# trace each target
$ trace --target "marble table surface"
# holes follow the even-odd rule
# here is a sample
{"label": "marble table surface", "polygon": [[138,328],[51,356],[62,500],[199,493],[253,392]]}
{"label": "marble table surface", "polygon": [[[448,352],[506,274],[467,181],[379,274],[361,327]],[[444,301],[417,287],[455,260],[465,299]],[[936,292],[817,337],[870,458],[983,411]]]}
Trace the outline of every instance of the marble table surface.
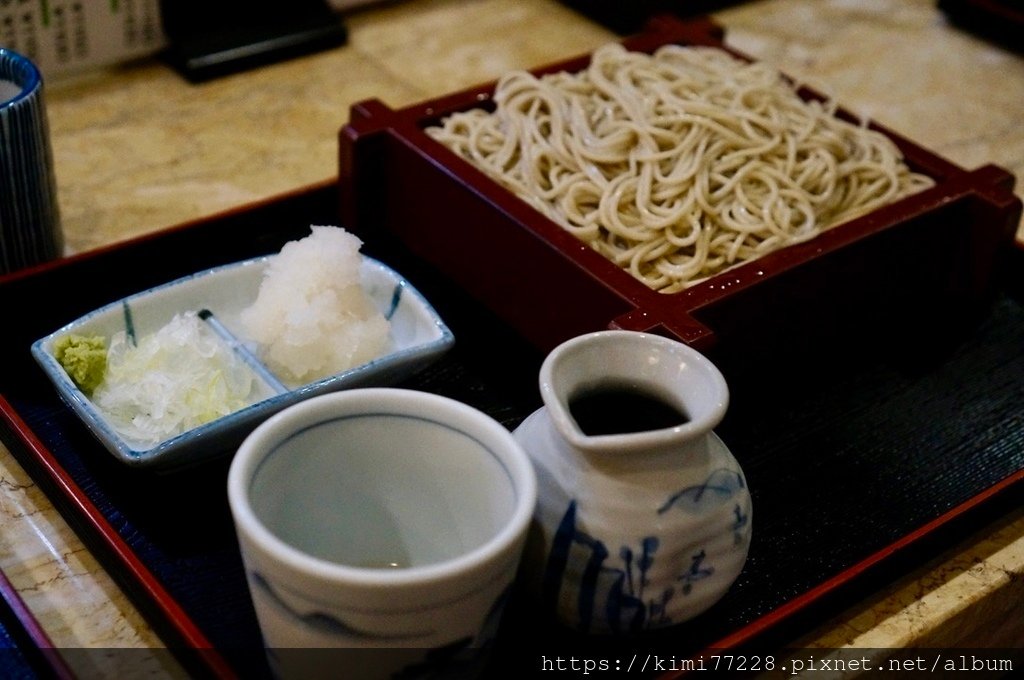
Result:
{"label": "marble table surface", "polygon": [[[396,108],[496,78],[509,70],[534,67],[586,52],[617,38],[614,34],[558,3],[547,0],[418,0],[369,6],[345,17],[351,37],[344,47],[197,85],[190,84],[156,58],[47,81],[47,95],[61,211],[69,254],[89,250],[336,177],[338,133],[353,102],[376,96]],[[964,167],[995,163],[1024,178],[1024,58],[951,27],[930,0],[772,0],[735,4],[715,14],[730,45],[780,69]],[[992,525],[977,527],[976,533],[934,560],[834,618],[798,643],[807,647],[1024,646],[1024,511],[1018,510]],[[6,449],[0,448],[0,566],[56,645],[67,648],[158,648],[163,644]],[[131,662],[156,675],[181,673],[165,655],[110,655],[109,664]]]}

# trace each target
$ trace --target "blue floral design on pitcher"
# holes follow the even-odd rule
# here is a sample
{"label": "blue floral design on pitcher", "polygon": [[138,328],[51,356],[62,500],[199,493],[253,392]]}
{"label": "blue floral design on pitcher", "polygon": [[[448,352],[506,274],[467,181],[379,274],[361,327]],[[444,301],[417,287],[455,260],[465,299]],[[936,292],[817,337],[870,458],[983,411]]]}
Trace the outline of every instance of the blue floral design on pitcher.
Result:
{"label": "blue floral design on pitcher", "polygon": [[747,487],[742,474],[738,471],[726,468],[720,468],[713,471],[704,483],[686,487],[672,494],[669,498],[658,510],[658,514],[663,514],[675,507],[689,512],[700,513],[706,512],[716,506],[729,501],[738,492]]}
{"label": "blue floral design on pitcher", "polygon": [[[668,603],[677,595],[688,596],[702,581],[716,573],[703,548],[698,548],[690,557],[690,565],[675,578],[679,586],[669,586],[658,592],[650,592],[649,573],[656,560],[660,541],[655,535],[644,536],[637,546],[622,545],[617,554],[620,566],[609,564],[612,552],[604,542],[577,527],[577,501],[572,499],[555,531],[543,577],[542,596],[545,605],[552,611],[557,607],[563,580],[570,564],[581,574],[576,603],[579,630],[587,633],[592,627],[598,602],[604,601],[603,614],[611,631],[615,633],[637,632],[647,628],[673,623],[666,613]],[[701,515],[727,503],[734,502],[731,528],[736,546],[744,542],[750,514],[732,498],[747,487],[742,474],[736,470],[721,468],[713,471],[703,483],[686,487],[670,495],[657,510],[658,515],[677,510]]]}

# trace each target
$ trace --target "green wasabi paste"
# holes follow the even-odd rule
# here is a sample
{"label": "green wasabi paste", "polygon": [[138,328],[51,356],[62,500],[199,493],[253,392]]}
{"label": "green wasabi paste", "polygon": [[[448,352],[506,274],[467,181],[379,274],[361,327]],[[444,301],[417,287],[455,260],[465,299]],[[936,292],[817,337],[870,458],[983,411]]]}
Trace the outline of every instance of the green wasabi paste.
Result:
{"label": "green wasabi paste", "polygon": [[89,394],[102,382],[106,371],[107,356],[106,341],[102,336],[84,336],[76,334],[70,334],[55,340],[53,348],[54,357],[67,373],[72,380],[84,393]]}

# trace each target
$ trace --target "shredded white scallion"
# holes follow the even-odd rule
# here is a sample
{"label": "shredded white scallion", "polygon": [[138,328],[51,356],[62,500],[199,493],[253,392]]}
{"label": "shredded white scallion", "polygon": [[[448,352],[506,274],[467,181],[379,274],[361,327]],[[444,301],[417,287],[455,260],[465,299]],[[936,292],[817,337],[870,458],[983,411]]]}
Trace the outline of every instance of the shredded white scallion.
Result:
{"label": "shredded white scallion", "polygon": [[104,413],[113,427],[125,438],[141,444],[152,445],[233,412],[249,404],[255,382],[252,370],[192,311],[175,316],[168,324],[154,333],[140,338],[135,347],[124,332],[117,333],[111,339],[105,378],[93,393],[93,401]]}

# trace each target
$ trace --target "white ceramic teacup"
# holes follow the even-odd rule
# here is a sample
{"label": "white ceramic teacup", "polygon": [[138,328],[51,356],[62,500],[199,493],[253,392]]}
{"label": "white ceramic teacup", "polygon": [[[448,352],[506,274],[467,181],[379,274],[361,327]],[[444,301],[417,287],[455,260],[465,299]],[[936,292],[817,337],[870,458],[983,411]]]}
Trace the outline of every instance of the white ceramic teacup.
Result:
{"label": "white ceramic teacup", "polygon": [[[228,496],[251,592],[270,662],[280,676],[385,677],[426,664],[473,668],[495,632],[505,598],[513,583],[536,498],[536,481],[531,464],[508,430],[485,414],[460,402],[423,392],[389,388],[365,388],[330,394],[296,404],[267,420],[244,441],[232,463],[228,479]],[[310,648],[347,650],[316,654]]]}

